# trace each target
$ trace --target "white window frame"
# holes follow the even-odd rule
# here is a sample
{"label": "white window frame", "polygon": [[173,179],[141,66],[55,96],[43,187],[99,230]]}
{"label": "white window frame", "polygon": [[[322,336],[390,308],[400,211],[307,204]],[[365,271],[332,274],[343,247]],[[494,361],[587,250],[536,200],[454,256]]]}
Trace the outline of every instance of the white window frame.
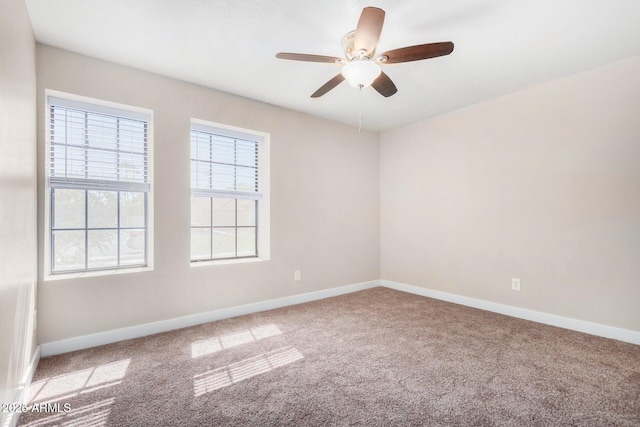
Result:
{"label": "white window frame", "polygon": [[[260,196],[258,201],[257,214],[257,257],[246,257],[200,260],[190,260],[191,267],[259,261],[266,261],[270,259],[270,134],[265,132],[257,131],[194,118],[190,122],[189,136],[192,130],[200,130],[221,135],[256,141],[258,145],[258,192]],[[203,195],[197,190],[191,189],[191,195]],[[191,161],[188,166],[191,170]],[[233,196],[233,191],[228,194]],[[191,225],[189,231],[191,235]]]}
{"label": "white window frame", "polygon": [[[148,109],[72,94],[45,88],[44,113],[45,120],[44,189],[44,208],[43,215],[44,219],[43,258],[44,280],[57,280],[84,277],[152,271],[154,267],[154,219],[153,208],[154,204],[153,153],[153,111]],[[77,271],[52,273],[52,269],[51,212],[52,205],[50,180],[51,176],[51,135],[50,98],[64,102],[66,106],[85,108],[91,111],[112,114],[122,113],[130,117],[144,118],[147,122],[147,177],[149,188],[146,199],[146,266],[135,266],[107,267],[103,269],[90,269]]]}

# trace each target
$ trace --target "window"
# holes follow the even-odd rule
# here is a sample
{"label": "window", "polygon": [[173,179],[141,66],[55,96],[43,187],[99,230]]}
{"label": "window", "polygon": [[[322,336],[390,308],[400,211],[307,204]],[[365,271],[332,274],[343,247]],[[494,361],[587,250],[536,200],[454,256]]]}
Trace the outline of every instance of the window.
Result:
{"label": "window", "polygon": [[191,149],[191,262],[227,259],[265,257],[267,250],[263,241],[268,239],[266,221],[268,214],[264,211],[267,204],[264,195],[266,185],[262,168],[266,155],[264,135],[192,122],[190,137]]}
{"label": "window", "polygon": [[48,219],[50,270],[51,274],[148,266],[148,212],[150,185],[148,161],[149,155],[148,129],[150,114],[48,96],[49,130],[48,175]]}

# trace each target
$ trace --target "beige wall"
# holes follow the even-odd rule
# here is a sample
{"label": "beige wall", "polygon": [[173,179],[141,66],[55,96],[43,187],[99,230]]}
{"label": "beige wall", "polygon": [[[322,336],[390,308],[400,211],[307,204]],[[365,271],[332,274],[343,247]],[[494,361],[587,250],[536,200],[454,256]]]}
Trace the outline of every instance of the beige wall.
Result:
{"label": "beige wall", "polygon": [[[607,325],[640,331],[640,78],[640,56],[545,84],[445,115],[386,132],[381,135],[381,275],[383,279]],[[511,291],[511,277],[522,279],[521,292]]]}
{"label": "beige wall", "polygon": [[[379,142],[377,133],[359,131],[349,127],[262,103],[82,56],[47,46],[37,45],[38,111],[44,110],[44,89],[51,89],[149,109],[154,111],[155,271],[65,280],[45,281],[41,272],[39,294],[39,316],[40,342],[47,342],[254,302],[373,280],[379,278],[379,188]],[[190,192],[189,169],[189,121],[191,117],[271,133],[271,261],[191,268],[189,261]],[[39,170],[43,171],[44,118],[41,113],[38,120]],[[44,176],[39,175],[39,202],[44,200]],[[302,270],[302,282],[293,283],[294,270]],[[44,234],[42,211],[39,218],[40,236]]]}
{"label": "beige wall", "polygon": [[[0,4],[0,402],[5,403],[15,402],[17,392],[27,372],[35,347],[35,340],[32,325],[36,277],[36,161],[36,109],[35,42],[24,2],[20,0],[3,0]],[[6,413],[0,413],[0,425],[4,425]]]}

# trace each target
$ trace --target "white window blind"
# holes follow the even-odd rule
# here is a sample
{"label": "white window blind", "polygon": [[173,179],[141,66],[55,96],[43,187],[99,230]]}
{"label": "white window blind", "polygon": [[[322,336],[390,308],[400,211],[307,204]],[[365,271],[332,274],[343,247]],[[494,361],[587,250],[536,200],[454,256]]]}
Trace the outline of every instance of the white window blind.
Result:
{"label": "white window blind", "polygon": [[50,170],[49,185],[53,188],[95,189],[149,192],[148,172],[147,139],[148,116],[144,114],[88,104],[49,96],[50,120]]}
{"label": "white window blind", "polygon": [[51,274],[148,266],[148,196],[151,191],[150,180],[148,128],[152,116],[132,110],[108,107],[100,103],[92,104],[48,96],[49,127],[48,180],[50,196],[47,200],[49,215],[49,265]]}
{"label": "white window blind", "polygon": [[258,172],[258,145],[262,138],[256,136],[218,129],[213,130],[209,127],[192,124],[191,133],[191,187],[193,196],[210,197],[228,197],[259,200],[262,196],[259,191]]}

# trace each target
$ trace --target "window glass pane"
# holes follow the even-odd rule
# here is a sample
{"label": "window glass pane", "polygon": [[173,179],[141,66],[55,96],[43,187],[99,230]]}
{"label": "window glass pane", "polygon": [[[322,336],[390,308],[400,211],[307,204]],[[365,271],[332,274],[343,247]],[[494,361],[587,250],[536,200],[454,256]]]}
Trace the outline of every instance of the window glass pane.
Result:
{"label": "window glass pane", "polygon": [[212,172],[213,189],[222,190],[235,190],[235,168],[234,166],[219,164],[213,164],[213,174]]}
{"label": "window glass pane", "polygon": [[92,148],[98,148],[115,149],[117,146],[117,119],[112,116],[108,116],[97,114],[88,114],[87,123],[87,136],[89,144]]}
{"label": "window glass pane", "polygon": [[85,224],[85,190],[80,190],[54,189],[53,199],[54,209],[54,214],[52,228],[84,228]]}
{"label": "window glass pane", "polygon": [[145,227],[145,193],[139,192],[120,192],[120,227]]}
{"label": "window glass pane", "polygon": [[120,265],[141,265],[145,264],[145,253],[146,235],[144,229],[134,229],[130,230],[120,230]]}
{"label": "window glass pane", "polygon": [[56,272],[85,269],[85,236],[84,231],[54,231],[52,234],[53,246],[53,260],[52,271]]}
{"label": "window glass pane", "polygon": [[212,160],[217,163],[230,164],[235,164],[235,148],[234,139],[229,137],[222,136],[216,135],[212,135],[213,151],[212,149],[213,155]]}
{"label": "window glass pane", "polygon": [[237,166],[236,171],[236,189],[240,191],[257,191],[257,169],[253,168]]}
{"label": "window glass pane", "polygon": [[65,144],[66,140],[66,126],[65,119],[66,115],[65,111],[59,108],[54,107],[54,110],[51,122],[50,130],[51,142],[58,144]]}
{"label": "window glass pane", "polygon": [[256,256],[256,229],[252,227],[243,228],[237,228],[237,243],[238,247],[237,256]]}
{"label": "window glass pane", "polygon": [[199,132],[193,132],[192,145],[192,158],[197,160],[211,162],[211,147],[210,136],[207,134]]}
{"label": "window glass pane", "polygon": [[88,230],[88,268],[92,268],[113,267],[117,266],[117,230]]}
{"label": "window glass pane", "polygon": [[118,174],[116,166],[116,160],[117,154],[114,152],[95,149],[87,149],[87,178],[92,179],[98,179],[117,180]]}
{"label": "window glass pane", "polygon": [[112,228],[117,227],[117,215],[118,203],[117,192],[113,191],[100,191],[88,190],[88,228]]}
{"label": "window glass pane", "polygon": [[147,182],[146,177],[146,172],[145,157],[144,155],[125,153],[119,153],[118,172],[117,179],[121,181],[140,182]]}
{"label": "window glass pane", "polygon": [[119,134],[119,146],[120,150],[138,153],[145,153],[146,133],[145,123],[141,121],[125,119],[120,119],[118,136]]}
{"label": "window glass pane", "polygon": [[247,199],[237,199],[237,226],[256,226],[256,201]]}
{"label": "window glass pane", "polygon": [[66,177],[81,178],[87,178],[85,173],[86,171],[86,159],[85,152],[84,148],[76,147],[66,147],[67,152],[66,173]]}
{"label": "window glass pane", "polygon": [[235,199],[219,198],[212,198],[213,206],[213,226],[235,226]]}
{"label": "window glass pane", "polygon": [[67,110],[66,120],[67,134],[67,144],[77,145],[80,146],[84,146],[86,141],[85,124],[85,113],[81,111],[73,110]]}
{"label": "window glass pane", "polygon": [[194,260],[211,259],[211,228],[191,228],[191,259]]}
{"label": "window glass pane", "polygon": [[66,176],[66,147],[62,146],[52,146],[51,161],[50,165],[51,169],[51,176],[56,177],[62,177]]}
{"label": "window glass pane", "polygon": [[238,140],[236,144],[236,164],[244,166],[250,166],[255,167],[257,166],[256,161],[257,158],[256,143],[251,141]]}
{"label": "window glass pane", "polygon": [[212,174],[211,170],[212,164],[203,162],[193,161],[191,163],[191,187],[199,189],[211,189],[211,174]]}
{"label": "window glass pane", "polygon": [[198,137],[198,132],[191,130],[190,135],[190,146],[191,160],[193,160],[197,159],[197,153],[198,141],[197,143]]}
{"label": "window glass pane", "polygon": [[191,226],[211,226],[211,198],[207,197],[195,197],[191,196]]}
{"label": "window glass pane", "polygon": [[231,258],[236,256],[235,251],[235,228],[225,228],[219,229],[213,228],[213,258]]}

